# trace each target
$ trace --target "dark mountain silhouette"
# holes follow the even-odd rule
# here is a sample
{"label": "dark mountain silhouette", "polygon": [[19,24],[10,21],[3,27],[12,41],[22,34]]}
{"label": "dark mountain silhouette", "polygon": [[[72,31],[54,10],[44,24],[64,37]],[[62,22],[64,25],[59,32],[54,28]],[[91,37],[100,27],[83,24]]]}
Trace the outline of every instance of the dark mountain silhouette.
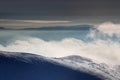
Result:
{"label": "dark mountain silhouette", "polygon": [[0,26],[0,30],[3,30],[7,28],[1,27]]}
{"label": "dark mountain silhouette", "polygon": [[0,27],[0,30],[13,30],[13,28],[12,28]]}
{"label": "dark mountain silhouette", "polygon": [[0,29],[6,30],[10,30],[8,29],[13,30],[89,30],[94,27],[91,25],[77,25],[75,26],[54,26],[48,27],[34,28],[26,28],[18,29],[8,28],[0,27]]}

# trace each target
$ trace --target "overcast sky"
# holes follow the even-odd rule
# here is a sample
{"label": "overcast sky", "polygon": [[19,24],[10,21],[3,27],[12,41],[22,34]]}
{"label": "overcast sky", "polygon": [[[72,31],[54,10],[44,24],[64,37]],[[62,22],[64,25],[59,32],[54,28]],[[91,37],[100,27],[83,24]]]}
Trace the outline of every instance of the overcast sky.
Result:
{"label": "overcast sky", "polygon": [[29,20],[65,20],[70,21],[87,22],[93,22],[91,23],[102,22],[107,21],[120,22],[119,17],[120,19],[120,0],[0,0],[0,19],[11,19],[24,20],[22,19]]}

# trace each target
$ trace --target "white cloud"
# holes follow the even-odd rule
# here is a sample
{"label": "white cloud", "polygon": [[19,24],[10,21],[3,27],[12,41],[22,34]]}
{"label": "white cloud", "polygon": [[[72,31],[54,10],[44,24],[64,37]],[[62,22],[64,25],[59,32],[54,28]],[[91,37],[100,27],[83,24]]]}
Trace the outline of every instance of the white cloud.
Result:
{"label": "white cloud", "polygon": [[120,34],[120,24],[115,24],[111,22],[106,22],[101,24],[100,24],[97,29],[103,33],[107,34],[111,36],[114,34]]}

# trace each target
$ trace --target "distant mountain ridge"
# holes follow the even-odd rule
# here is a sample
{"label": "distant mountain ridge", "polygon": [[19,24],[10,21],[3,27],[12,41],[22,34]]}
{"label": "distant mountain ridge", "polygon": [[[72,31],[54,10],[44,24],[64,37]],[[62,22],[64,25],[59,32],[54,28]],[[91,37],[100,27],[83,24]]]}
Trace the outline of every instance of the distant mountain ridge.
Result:
{"label": "distant mountain ridge", "polygon": [[0,30],[89,30],[93,28],[95,28],[91,25],[76,25],[74,26],[51,26],[47,27],[33,28],[26,28],[18,29],[10,28],[0,27]]}

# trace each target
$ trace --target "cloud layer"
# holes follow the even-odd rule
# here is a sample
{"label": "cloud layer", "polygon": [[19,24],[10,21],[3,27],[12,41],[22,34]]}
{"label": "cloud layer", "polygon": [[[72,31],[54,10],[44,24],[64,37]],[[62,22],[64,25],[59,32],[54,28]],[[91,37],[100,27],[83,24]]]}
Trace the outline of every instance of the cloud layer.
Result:
{"label": "cloud layer", "polygon": [[120,60],[120,56],[119,51],[120,53],[120,48],[119,43],[110,41],[99,40],[89,43],[84,42],[81,40],[75,39],[73,38],[65,39],[61,41],[48,41],[48,42],[41,39],[35,38],[28,38],[30,39],[16,40],[16,41],[11,43],[5,47],[1,45],[0,46],[0,50],[6,51],[17,52],[27,52],[41,55],[49,57],[61,57],[71,55],[78,55],[90,58],[96,61],[100,62],[104,62],[110,64],[119,64]]}
{"label": "cloud layer", "polygon": [[72,21],[62,20],[22,20],[8,19],[0,19],[0,27],[4,27],[13,28],[32,28],[43,27],[48,26],[46,27],[51,26],[57,26],[68,25],[72,24]]}
{"label": "cloud layer", "polygon": [[[37,54],[49,57],[60,57],[72,55],[78,55],[93,59],[94,60],[101,63],[105,63],[113,65],[118,65],[120,61],[120,47],[119,38],[118,34],[120,34],[120,29],[118,23],[117,25],[112,23],[105,23],[100,25],[96,28],[101,32],[97,33],[96,30],[92,30],[89,35],[86,35],[93,40],[89,42],[84,42],[83,40],[72,38],[67,38],[60,41],[53,41],[55,40],[49,41],[45,41],[39,38],[32,37],[22,38],[16,39],[6,46],[0,45],[0,50],[4,51],[19,52],[27,52],[35,54]],[[108,38],[105,36],[103,35],[106,35],[110,37],[117,35],[117,40],[116,41],[112,40],[114,38]],[[103,40],[100,36],[98,39],[98,34],[103,36],[104,38]],[[114,35],[112,35],[113,33]]]}

